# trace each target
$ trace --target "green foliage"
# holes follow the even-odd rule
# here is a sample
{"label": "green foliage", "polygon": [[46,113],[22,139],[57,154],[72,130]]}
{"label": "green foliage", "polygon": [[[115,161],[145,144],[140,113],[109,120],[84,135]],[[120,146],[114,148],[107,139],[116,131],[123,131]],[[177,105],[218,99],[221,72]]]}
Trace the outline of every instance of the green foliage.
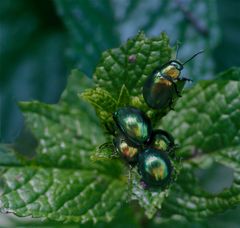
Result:
{"label": "green foliage", "polygon": [[[15,103],[19,100],[30,100],[34,99],[49,103],[56,103],[63,88],[65,81],[66,69],[79,68],[89,76],[91,76],[102,52],[108,48],[117,47],[128,38],[135,35],[139,30],[143,30],[148,36],[158,35],[160,31],[165,31],[171,38],[173,45],[178,40],[182,43],[179,55],[180,60],[185,60],[197,50],[206,49],[205,55],[199,56],[197,62],[192,62],[186,66],[186,75],[196,80],[213,76],[214,63],[211,57],[211,50],[217,46],[219,34],[217,23],[216,6],[215,1],[190,0],[183,8],[179,1],[150,1],[146,4],[144,0],[121,1],[109,0],[98,1],[90,0],[86,2],[77,0],[66,1],[60,0],[42,0],[37,2],[33,0],[23,0],[17,3],[12,0],[1,0],[0,5],[0,15],[1,21],[0,26],[2,47],[0,51],[0,58],[2,65],[0,71],[0,95],[2,99],[0,109],[0,141],[12,141],[16,137],[23,122],[21,114]],[[193,15],[197,24],[189,20],[189,13]],[[225,56],[220,49],[219,56]],[[224,28],[230,28],[227,24]]]}
{"label": "green foliage", "polygon": [[80,96],[90,103],[95,109],[97,113],[99,118],[103,124],[104,124],[111,121],[112,117],[112,113],[115,109],[117,105],[117,101],[113,98],[109,92],[101,88],[96,88],[94,89],[88,89],[83,92]]}
{"label": "green foliage", "polygon": [[[170,47],[166,36],[149,39],[141,33],[137,36],[119,48],[111,49],[103,53],[94,75],[95,85],[77,71],[73,72],[68,85],[58,105],[48,105],[36,101],[20,103],[20,107],[24,114],[27,125],[39,144],[29,153],[16,146],[0,145],[0,186],[5,186],[0,202],[1,212],[12,212],[19,216],[31,215],[35,217],[60,221],[43,223],[36,219],[35,223],[23,222],[11,223],[11,227],[29,226],[68,227],[78,227],[75,222],[88,222],[83,227],[96,227],[91,222],[98,222],[97,227],[158,227],[175,227],[176,223],[181,227],[193,227],[193,223],[184,223],[188,221],[204,219],[238,205],[240,200],[239,191],[239,107],[238,103],[240,68],[232,68],[217,75],[216,81],[202,82],[185,93],[176,105],[176,112],[171,112],[166,116],[169,110],[157,112],[148,108],[144,102],[141,93],[142,83],[156,65],[166,62],[174,52]],[[237,54],[239,39],[237,33],[233,33],[233,28],[238,26],[238,15],[231,10],[225,12],[226,7],[237,10],[236,4],[227,3],[223,0],[219,3],[224,31],[224,40],[215,52],[215,60],[211,57],[213,49],[217,47],[218,39],[218,31],[215,1],[191,1],[185,6],[179,1],[151,1],[145,4],[143,0],[123,1],[72,1],[54,0],[56,9],[68,32],[65,31],[49,0],[44,0],[40,3],[30,0],[15,2],[1,0],[0,18],[1,42],[0,58],[2,65],[0,72],[1,77],[0,140],[8,136],[10,127],[15,130],[20,119],[15,117],[17,110],[12,100],[37,99],[46,102],[56,102],[64,82],[65,64],[63,60],[66,38],[69,37],[69,46],[66,50],[66,63],[80,68],[90,76],[103,50],[116,46],[141,29],[149,35],[156,35],[161,31],[167,31],[173,45],[177,39],[182,43],[178,58],[184,60],[196,51],[204,48],[206,53],[187,65],[184,75],[193,79],[213,78],[214,61],[218,63],[217,71],[238,62]],[[111,142],[111,136],[105,135],[103,129],[110,133],[114,131],[112,112],[118,107],[131,105],[146,111],[156,128],[163,128],[172,132],[180,146],[177,154],[184,159],[182,170],[178,161],[174,163],[175,171],[181,172],[177,182],[173,181],[169,188],[152,192],[143,190],[139,184],[139,176],[134,171],[130,191],[126,191],[127,187],[126,169],[118,160]],[[234,177],[232,186],[216,194],[212,194],[203,190],[194,174],[195,169],[211,166],[215,161],[233,169]],[[137,200],[147,216],[151,219],[159,210],[161,215],[149,223],[139,208],[131,201],[131,208],[119,206],[127,199]],[[97,114],[84,102],[82,98],[93,106]],[[22,154],[35,155],[26,159]],[[194,22],[189,17],[189,12],[193,14]],[[198,225],[195,227],[206,227],[208,224]],[[107,224],[103,221],[110,221],[115,216],[114,220]],[[20,137],[20,145],[25,144]],[[62,221],[70,225],[62,225]]]}
{"label": "green foliage", "polygon": [[[164,33],[157,37],[149,39],[145,37],[144,33],[140,32],[137,36],[127,41],[127,43],[118,48],[108,50],[103,53],[99,63],[94,74],[94,79],[96,88],[85,91],[82,95],[82,97],[91,103],[95,108],[100,119],[105,126],[113,125],[112,114],[116,109],[117,107],[131,105],[141,109],[148,113],[152,120],[154,126],[157,117],[165,115],[169,108],[160,111],[150,110],[143,99],[142,92],[142,87],[145,80],[150,73],[158,66],[170,60],[172,51],[169,45],[169,40],[166,34]],[[179,91],[183,88],[184,84],[180,82]],[[175,97],[176,102],[177,97]]]}
{"label": "green foliage", "polygon": [[131,199],[133,200],[137,200],[140,206],[144,209],[146,217],[150,219],[154,218],[154,215],[159,211],[161,211],[163,204],[164,201],[167,200],[171,191],[172,185],[177,179],[177,178],[182,167],[182,164],[179,158],[181,157],[177,156],[176,155],[175,159],[171,159],[172,164],[174,168],[172,173],[170,185],[163,189],[161,188],[149,190],[145,190],[139,183],[141,178],[137,171],[132,172],[132,181],[131,185],[132,189],[132,194]]}
{"label": "green foliage", "polygon": [[[108,50],[102,54],[102,56],[94,74],[94,78],[96,86],[95,89],[86,90],[82,95],[83,98],[91,103],[95,107],[97,115],[103,124],[103,126],[107,126],[108,131],[110,127],[110,133],[114,133],[114,122],[112,118],[112,113],[119,107],[129,105],[137,107],[147,112],[151,119],[154,127],[158,119],[166,113],[169,109],[159,111],[151,110],[149,108],[145,103],[142,96],[142,90],[143,84],[147,77],[157,66],[161,65],[170,60],[172,51],[169,45],[169,40],[164,32],[160,36],[150,39],[146,37],[142,31],[137,36],[127,41],[127,43],[118,48]],[[164,199],[168,194],[168,189],[165,190],[161,189],[150,192],[146,191],[139,186],[140,178],[134,171],[133,175],[132,190],[132,198],[133,200],[137,199],[142,207],[144,207],[147,217],[152,218],[161,206]],[[104,150],[103,153],[95,153],[93,159],[111,158],[110,152],[113,154],[114,149],[111,150]],[[182,84],[181,89],[183,88],[184,84]]]}
{"label": "green foliage", "polygon": [[152,73],[153,69],[171,59],[171,49],[169,45],[169,40],[165,33],[163,33],[159,36],[155,38],[150,39],[146,38],[143,32],[140,32],[137,36],[132,39],[129,39],[126,44],[118,48],[114,49],[110,49],[103,53],[99,63],[94,74],[94,80],[97,87],[101,87],[112,93],[115,98],[119,96],[123,83],[123,81],[131,96],[138,96],[142,91],[142,87],[145,80],[148,75]]}
{"label": "green foliage", "polygon": [[[120,181],[122,177],[121,166],[118,162],[104,164],[91,162],[90,157],[97,145],[103,142],[103,134],[98,125],[98,122],[91,108],[83,102],[80,103],[76,93],[81,92],[80,84],[83,88],[90,85],[90,81],[76,71],[71,74],[67,88],[64,92],[58,105],[48,105],[37,102],[26,102],[20,103],[21,110],[24,112],[27,123],[34,135],[38,140],[39,145],[36,149],[37,155],[33,160],[28,160],[24,159],[20,165],[12,161],[7,162],[1,159],[1,168],[3,171],[1,177],[5,183],[4,191],[1,197],[1,212],[13,212],[20,216],[24,216],[43,217],[58,221],[71,222],[83,222],[92,221],[111,220],[115,211],[121,207],[121,203],[125,196],[124,190],[125,188],[124,181]],[[108,173],[108,170],[114,168],[114,172]],[[1,154],[7,149],[1,149]],[[110,201],[106,200],[111,197]]]}
{"label": "green foliage", "polygon": [[[227,74],[231,79],[233,74],[229,74],[229,70],[220,75],[225,75],[224,80],[204,81],[199,82],[195,87],[188,91],[178,103],[175,112],[170,112],[167,116],[162,119],[161,126],[171,132],[181,146],[182,156],[187,157],[191,157],[193,151],[197,149],[201,153],[209,153],[235,145],[239,145],[239,129],[240,125],[238,120],[239,116],[239,109],[240,105],[238,101],[239,97],[239,81],[233,80],[227,80]],[[240,76],[239,69],[234,72]]]}
{"label": "green foliage", "polygon": [[161,188],[157,189],[153,191],[149,191],[144,189],[143,188],[140,184],[140,178],[138,174],[134,172],[133,174],[132,185],[132,191],[133,193],[131,199],[133,200],[137,200],[139,204],[142,208],[144,208],[146,216],[151,219],[155,215],[158,210],[162,208],[162,204],[163,202],[169,194],[169,190],[168,188],[163,191]]}
{"label": "green foliage", "polygon": [[[235,68],[224,72],[220,76],[225,80],[204,81],[197,84],[193,89],[189,90],[176,106],[176,112],[172,112],[162,119],[162,126],[171,132],[181,146],[181,148],[179,152],[184,159],[183,164],[184,169],[182,171],[177,185],[173,187],[169,198],[165,203],[163,210],[167,216],[172,215],[180,215],[194,221],[236,206],[240,203],[239,181],[240,173],[240,160],[239,153],[240,135],[239,128],[240,107],[239,98],[240,86],[239,77],[240,79],[239,69]],[[199,167],[204,167],[214,161],[223,164],[234,171],[233,182],[231,186],[216,194],[211,194],[203,190],[200,186],[193,172],[194,168]]]}
{"label": "green foliage", "polygon": [[[24,114],[27,125],[38,142],[35,157],[29,160],[19,155],[17,149],[5,146],[0,146],[0,156],[4,157],[8,150],[8,157],[0,159],[1,177],[4,184],[4,189],[0,202],[2,212],[12,212],[19,216],[31,216],[66,222],[109,222],[117,214],[121,216],[122,204],[128,199],[138,200],[139,205],[143,207],[148,218],[152,218],[160,209],[163,222],[171,218],[193,220],[200,220],[237,205],[240,201],[239,190],[239,115],[240,117],[238,97],[240,88],[240,83],[237,79],[240,71],[236,68],[220,74],[216,80],[199,82],[196,86],[186,92],[176,105],[176,112],[172,111],[162,118],[169,110],[165,110],[160,112],[149,109],[142,98],[141,91],[144,80],[156,66],[169,60],[171,53],[168,37],[164,33],[155,38],[146,38],[142,32],[119,48],[104,52],[95,72],[94,77],[95,85],[82,74],[75,70],[69,78],[67,87],[60,100],[59,104],[55,105],[44,104],[36,101],[20,103],[20,107]],[[175,173],[172,182],[167,188],[148,191],[140,187],[138,174],[133,170],[133,178],[127,191],[127,169],[120,160],[114,157],[114,149],[109,142],[111,135],[104,135],[98,120],[104,125],[110,125],[114,131],[112,113],[117,107],[132,105],[146,111],[153,123],[154,127],[163,128],[171,132],[181,146],[177,153],[178,157],[184,158],[181,165],[178,160],[173,160]],[[234,180],[232,186],[217,194],[208,193],[201,188],[194,174],[194,169],[211,164],[214,160],[234,169]],[[85,103],[82,98],[90,103],[95,108],[97,117],[89,104]]]}
{"label": "green foliage", "polygon": [[[116,108],[122,106],[131,105],[141,109],[148,113],[149,117],[151,117],[153,126],[159,117],[165,115],[169,108],[159,111],[150,109],[143,100],[142,91],[143,84],[148,75],[150,75],[156,67],[170,60],[171,56],[172,50],[169,44],[169,40],[166,34],[164,33],[157,37],[149,39],[145,36],[143,32],[139,32],[137,36],[128,40],[125,44],[118,48],[108,50],[103,53],[99,63],[94,74],[94,79],[97,89],[91,91],[92,100],[98,104],[99,104],[94,94],[99,97],[98,101],[105,100],[106,93],[111,93],[111,96],[116,100],[110,99],[104,102],[100,102],[102,111],[103,109],[105,114],[100,115],[100,119],[106,124],[111,121],[112,115]],[[81,95],[89,100],[90,100],[88,91]],[[184,84],[179,81],[179,91],[183,88]],[[101,88],[101,94],[97,91]],[[177,97],[173,100],[176,102]],[[97,106],[97,113],[99,109]],[[105,113],[109,111],[108,115]]]}
{"label": "green foliage", "polygon": [[123,107],[125,105],[129,105],[130,99],[130,95],[128,90],[125,85],[124,83],[120,91],[119,97],[117,103],[117,107]]}
{"label": "green foliage", "polygon": [[118,216],[114,218],[111,222],[107,223],[101,222],[96,223],[98,224],[93,224],[90,222],[84,224],[72,223],[63,224],[62,222],[50,221],[44,221],[40,219],[34,219],[34,220],[27,218],[19,218],[8,215],[0,216],[1,223],[2,227],[13,227],[17,228],[28,227],[41,228],[45,227],[50,228],[57,228],[55,227],[64,228],[80,228],[78,227],[85,228],[110,228],[114,227],[118,228],[122,228],[123,226],[127,228],[139,228],[141,227],[139,223],[135,217],[132,210],[128,207],[124,205],[125,206],[121,208],[121,213],[118,212]]}

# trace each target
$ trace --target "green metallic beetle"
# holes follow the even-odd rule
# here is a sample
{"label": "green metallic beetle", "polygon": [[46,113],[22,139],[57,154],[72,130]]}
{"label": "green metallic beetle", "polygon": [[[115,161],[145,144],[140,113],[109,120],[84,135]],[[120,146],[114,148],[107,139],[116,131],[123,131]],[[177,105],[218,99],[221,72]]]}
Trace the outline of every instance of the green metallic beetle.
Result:
{"label": "green metallic beetle", "polygon": [[113,142],[115,147],[116,152],[126,161],[130,168],[137,165],[139,174],[142,176],[142,183],[147,187],[164,187],[170,180],[171,174],[173,169],[169,158],[170,152],[174,150],[175,146],[173,137],[167,132],[163,130],[158,129],[153,131],[150,120],[143,112],[138,109],[131,107],[124,107],[118,109],[113,115],[114,120],[116,123],[118,129],[117,133]]}
{"label": "green metallic beetle", "polygon": [[138,155],[141,149],[131,144],[124,136],[120,134],[114,139],[114,143],[116,150],[121,157],[129,164],[133,166],[134,165],[137,163],[138,159]]}
{"label": "green metallic beetle", "polygon": [[174,141],[174,139],[172,135],[166,131],[159,129],[153,131],[150,142],[150,147],[151,147],[158,150],[168,152],[166,153],[171,153],[176,147],[176,145]]}
{"label": "green metallic beetle", "polygon": [[147,143],[150,139],[152,131],[151,123],[149,118],[143,112],[138,109],[131,107],[123,107],[119,109],[113,114],[113,118],[120,131],[126,136],[124,137],[134,145],[139,146]]}
{"label": "green metallic beetle", "polygon": [[163,187],[169,183],[171,178],[172,168],[171,162],[170,161],[166,153],[162,151],[154,149],[155,148],[149,148],[145,149],[139,154],[138,169],[142,177],[142,180],[146,186],[147,187]]}
{"label": "green metallic beetle", "polygon": [[[160,67],[156,68],[150,76],[146,80],[143,87],[143,96],[148,106],[154,109],[163,109],[169,107],[172,109],[174,93],[175,94],[180,97],[182,97],[178,89],[177,82],[181,81],[181,82],[185,83],[187,81],[192,81],[189,79],[184,77],[180,77],[181,72],[185,64],[191,60],[199,54],[204,51],[200,51],[183,63],[175,59],[168,62]],[[177,59],[177,53],[176,56]]]}

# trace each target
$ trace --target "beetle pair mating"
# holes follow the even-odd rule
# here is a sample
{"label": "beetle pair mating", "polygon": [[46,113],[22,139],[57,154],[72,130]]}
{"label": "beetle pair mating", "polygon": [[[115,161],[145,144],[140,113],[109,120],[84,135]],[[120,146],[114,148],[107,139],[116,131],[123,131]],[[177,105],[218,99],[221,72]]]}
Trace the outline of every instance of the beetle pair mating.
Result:
{"label": "beetle pair mating", "polygon": [[[161,130],[152,130],[151,121],[142,111],[132,107],[124,107],[119,109],[114,113],[113,117],[119,130],[118,134],[114,141],[114,144],[117,152],[132,166],[137,165],[138,167],[138,171],[142,177],[142,180],[146,186],[151,187],[159,186],[162,187],[169,183],[173,169],[169,158],[174,152],[175,146],[173,137],[168,132]],[[176,55],[176,59],[171,61],[156,69],[154,71],[147,79],[143,87],[143,98],[150,108],[157,109],[163,109],[169,106],[172,110],[174,95],[181,96],[180,92],[178,90],[177,82],[181,81],[182,82],[191,81],[190,79],[182,77],[180,79],[180,75],[184,65],[203,51],[200,51],[183,63],[179,62]]]}
{"label": "beetle pair mating", "polygon": [[132,166],[138,165],[138,170],[140,174],[145,185],[149,187],[160,186],[164,186],[169,182],[171,175],[172,170],[172,166],[170,161],[167,155],[173,154],[175,146],[173,137],[165,131],[161,130],[153,130],[150,120],[143,112],[135,108],[131,107],[124,107],[119,109],[114,113],[113,117],[119,130],[117,136],[114,141],[114,143],[116,150],[125,161]]}

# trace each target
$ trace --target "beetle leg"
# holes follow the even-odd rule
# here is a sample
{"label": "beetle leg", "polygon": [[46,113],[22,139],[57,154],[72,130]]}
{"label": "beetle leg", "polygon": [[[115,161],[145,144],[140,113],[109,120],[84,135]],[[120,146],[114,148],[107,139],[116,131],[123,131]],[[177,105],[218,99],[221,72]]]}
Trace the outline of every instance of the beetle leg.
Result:
{"label": "beetle leg", "polygon": [[169,155],[171,158],[175,158],[176,152],[175,154],[175,149],[176,149],[175,145],[171,148],[170,148],[169,152],[168,150]]}
{"label": "beetle leg", "polygon": [[173,81],[172,81],[175,91],[178,97],[182,97],[181,93],[179,91],[175,82]]}
{"label": "beetle leg", "polygon": [[113,153],[111,156],[112,159],[115,159],[120,157],[120,156],[116,149],[115,150],[114,148]]}

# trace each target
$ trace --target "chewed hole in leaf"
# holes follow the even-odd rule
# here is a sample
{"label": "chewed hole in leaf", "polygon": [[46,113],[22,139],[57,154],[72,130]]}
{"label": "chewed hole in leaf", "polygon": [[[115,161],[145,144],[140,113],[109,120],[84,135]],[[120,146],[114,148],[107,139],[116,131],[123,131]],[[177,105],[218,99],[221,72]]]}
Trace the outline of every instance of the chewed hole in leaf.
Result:
{"label": "chewed hole in leaf", "polygon": [[196,169],[195,174],[199,180],[199,182],[203,189],[210,193],[216,193],[214,194],[221,192],[223,189],[228,188],[232,185],[233,181],[233,169],[223,165],[216,162],[214,162],[211,166],[205,169]]}

